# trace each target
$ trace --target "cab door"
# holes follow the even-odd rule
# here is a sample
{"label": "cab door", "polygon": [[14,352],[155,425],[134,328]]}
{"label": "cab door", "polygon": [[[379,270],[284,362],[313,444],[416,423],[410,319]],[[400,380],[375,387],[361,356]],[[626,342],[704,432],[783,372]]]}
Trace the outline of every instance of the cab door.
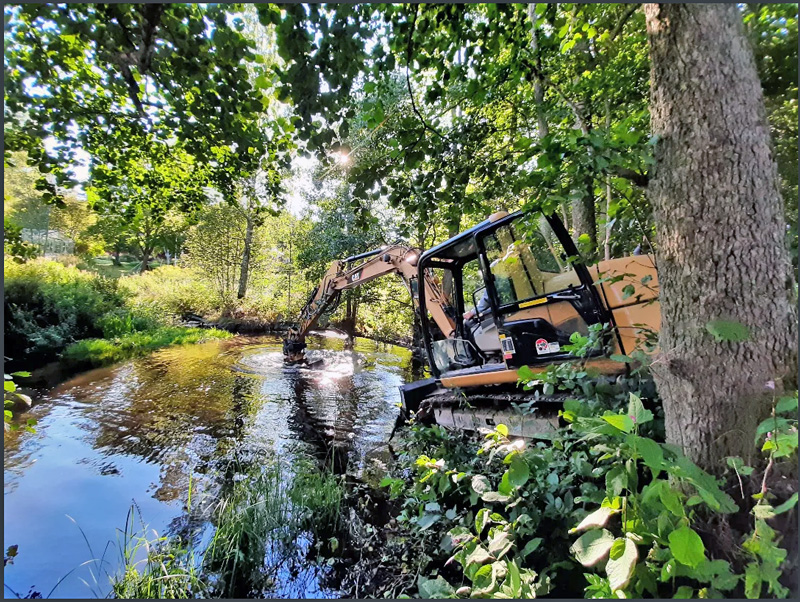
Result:
{"label": "cab door", "polygon": [[558,218],[547,218],[540,214],[513,214],[479,235],[478,241],[486,284],[502,348],[503,357],[508,367],[548,363],[573,357],[564,349],[573,333],[587,334],[591,325],[612,320],[600,302],[587,269],[580,261],[577,250]]}

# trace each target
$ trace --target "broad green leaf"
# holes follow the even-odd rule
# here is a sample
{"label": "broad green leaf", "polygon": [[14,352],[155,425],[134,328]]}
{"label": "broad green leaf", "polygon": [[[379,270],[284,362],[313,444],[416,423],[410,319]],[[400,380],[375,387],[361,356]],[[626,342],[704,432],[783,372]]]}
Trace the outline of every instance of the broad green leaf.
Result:
{"label": "broad green leaf", "polygon": [[682,585],[677,588],[675,595],[674,593],[673,599],[692,599],[694,596],[694,589],[691,587],[686,585]]}
{"label": "broad green leaf", "polygon": [[796,491],[790,498],[783,503],[778,506],[774,508],[774,514],[778,515],[790,510],[795,507],[798,501],[798,494]]}
{"label": "broad green leaf", "polygon": [[490,560],[491,560],[491,556],[486,549],[479,544],[467,558],[466,561],[466,565],[476,564],[481,565]]}
{"label": "broad green leaf", "polygon": [[753,507],[752,512],[756,518],[764,520],[772,518],[776,515],[772,506],[768,504],[763,504],[759,503]]}
{"label": "broad green leaf", "polygon": [[472,478],[471,483],[472,489],[479,494],[489,491],[492,489],[491,483],[489,481],[485,476],[481,475],[476,475]]}
{"label": "broad green leaf", "polygon": [[437,522],[438,522],[441,517],[441,514],[430,513],[426,513],[417,521],[417,525],[422,531],[427,529]]}
{"label": "broad green leaf", "polygon": [[717,342],[742,342],[750,339],[750,332],[748,327],[736,321],[724,320],[714,320],[706,323],[706,330],[714,337]]}
{"label": "broad green leaf", "polygon": [[605,527],[610,517],[619,512],[619,510],[608,507],[601,507],[587,516],[574,528],[570,530],[570,533],[579,533],[591,528]]}
{"label": "broad green leaf", "polygon": [[658,443],[651,439],[634,435],[629,435],[625,438],[628,445],[634,448],[651,471],[654,477],[658,476],[662,469],[664,460],[662,448]]}
{"label": "broad green leaf", "polygon": [[530,471],[527,462],[520,456],[516,454],[511,463],[508,472],[508,479],[512,486],[519,487],[523,486],[529,480]]}
{"label": "broad green leaf", "polygon": [[574,542],[570,550],[577,560],[585,567],[589,567],[594,566],[607,556],[615,539],[611,532],[605,529],[594,529],[585,533]]}
{"label": "broad green leaf", "polygon": [[602,416],[602,419],[612,426],[626,433],[630,433],[633,429],[634,423],[628,415],[622,414],[609,414]]}
{"label": "broad green leaf", "polygon": [[420,595],[423,599],[440,599],[451,598],[455,596],[455,591],[451,585],[441,576],[437,576],[436,579],[429,579],[420,575],[418,582],[418,587]]}
{"label": "broad green leaf", "polygon": [[671,487],[670,483],[662,480],[659,492],[659,497],[664,506],[674,515],[678,517],[683,517],[685,514],[680,494]]}
{"label": "broad green leaf", "polygon": [[636,544],[626,537],[617,539],[622,543],[614,545],[622,548],[621,553],[611,555],[606,565],[606,571],[612,592],[623,588],[627,586],[634,572],[638,558],[638,552]]}
{"label": "broad green leaf", "polygon": [[[18,371],[11,373],[11,376],[15,377],[26,378],[31,376],[31,373],[27,371]],[[797,401],[795,397],[795,408],[797,405]]]}
{"label": "broad green leaf", "polygon": [[508,532],[504,531],[496,531],[489,543],[488,548],[489,553],[497,559],[500,559],[510,550],[514,543],[512,538]]}
{"label": "broad green leaf", "polygon": [[608,357],[613,361],[624,363],[630,363],[634,361],[631,357],[627,355],[617,354],[612,354]]}
{"label": "broad green leaf", "polygon": [[775,407],[775,412],[779,414],[782,413],[796,413],[798,409],[798,396],[790,396],[788,397],[784,397],[779,400]]}
{"label": "broad green leaf", "polygon": [[694,530],[687,526],[683,526],[670,533],[668,537],[670,550],[677,561],[681,563],[694,568],[701,564],[705,559],[705,548],[701,538]]}
{"label": "broad green leaf", "polygon": [[611,468],[606,474],[606,487],[608,496],[612,498],[619,496],[623,490],[628,486],[628,478],[624,466],[618,465]]}
{"label": "broad green leaf", "polygon": [[628,413],[633,422],[638,426],[645,423],[652,421],[653,415],[651,411],[645,409],[639,397],[633,393],[630,393]]}
{"label": "broad green leaf", "polygon": [[495,428],[496,431],[502,435],[506,437],[508,437],[509,431],[508,432],[508,427],[504,424],[497,424]]}
{"label": "broad green leaf", "polygon": [[499,502],[503,503],[511,500],[511,496],[502,494],[502,493],[494,491],[489,491],[481,494],[481,499],[486,502]]}
{"label": "broad green leaf", "polygon": [[521,554],[523,558],[527,556],[535,551],[539,548],[543,540],[542,538],[534,538],[527,542],[522,551]]}
{"label": "broad green leaf", "polygon": [[489,512],[490,512],[488,508],[482,508],[476,513],[475,524],[476,532],[479,537],[483,531],[485,527],[489,522]]}

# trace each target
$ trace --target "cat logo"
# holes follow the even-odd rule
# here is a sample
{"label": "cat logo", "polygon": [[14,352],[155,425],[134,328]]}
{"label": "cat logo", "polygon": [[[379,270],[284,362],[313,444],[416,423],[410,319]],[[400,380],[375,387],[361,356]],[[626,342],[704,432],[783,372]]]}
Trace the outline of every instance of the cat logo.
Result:
{"label": "cat logo", "polygon": [[358,273],[354,273],[350,278],[351,282],[355,282],[359,280],[360,280],[361,272],[356,272]]}

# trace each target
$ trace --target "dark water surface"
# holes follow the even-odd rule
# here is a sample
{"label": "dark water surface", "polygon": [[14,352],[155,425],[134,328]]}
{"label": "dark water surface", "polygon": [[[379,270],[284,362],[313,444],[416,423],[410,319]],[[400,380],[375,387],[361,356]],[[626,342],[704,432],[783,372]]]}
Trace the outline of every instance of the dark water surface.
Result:
{"label": "dark water surface", "polygon": [[[53,595],[59,597],[89,597],[110,592],[108,573],[114,573],[119,561],[119,537],[132,503],[149,528],[161,535],[184,531],[206,500],[213,500],[226,478],[224,467],[232,457],[268,455],[290,465],[293,459],[335,457],[337,469],[368,481],[379,479],[386,457],[386,444],[398,413],[398,386],[411,379],[410,351],[359,339],[352,351],[345,350],[342,339],[317,336],[309,340],[309,357],[326,359],[324,371],[290,370],[283,366],[280,340],[274,337],[238,338],[164,350],[147,357],[82,374],[48,391],[21,420],[31,417],[38,419],[36,435],[19,431],[7,433],[4,442],[4,548],[18,544],[18,556],[4,570],[5,596],[25,595],[31,587],[45,595],[63,578]],[[337,595],[313,565],[285,571],[275,584],[275,596],[328,597]],[[187,497],[191,482],[193,515],[187,514]],[[103,571],[98,571],[98,558],[104,557]],[[298,541],[299,553],[307,542]]]}

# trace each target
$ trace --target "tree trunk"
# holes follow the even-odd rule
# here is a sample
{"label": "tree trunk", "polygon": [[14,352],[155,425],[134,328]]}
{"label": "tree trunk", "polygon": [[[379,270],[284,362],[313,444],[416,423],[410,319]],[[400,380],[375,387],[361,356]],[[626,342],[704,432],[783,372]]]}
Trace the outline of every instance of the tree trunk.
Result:
{"label": "tree trunk", "polygon": [[116,266],[121,266],[120,255],[120,251],[119,249],[115,249],[114,251],[112,264]]}
{"label": "tree trunk", "polygon": [[[689,457],[708,470],[720,471],[725,455],[750,456],[757,424],[769,413],[772,396],[768,383],[796,384],[797,354],[797,317],[792,300],[790,262],[784,245],[785,221],[775,161],[772,153],[762,93],[752,53],[744,34],[741,15],[735,5],[713,4],[645,4],[651,59],[651,120],[653,133],[659,136],[655,151],[656,165],[648,187],[657,228],[661,312],[660,355],[652,368],[665,408],[667,440],[682,447]],[[745,342],[717,341],[706,329],[710,320],[736,321],[748,327],[751,336]]]}
{"label": "tree trunk", "polygon": [[577,245],[581,234],[585,234],[589,239],[587,243],[578,245],[579,248],[587,261],[593,260],[597,247],[596,217],[595,213],[594,184],[591,176],[587,176],[585,183],[585,193],[583,197],[572,201],[572,215],[573,237]]}
{"label": "tree trunk", "polygon": [[143,248],[142,255],[142,260],[140,270],[141,274],[149,270],[149,261],[150,261],[153,249],[151,247]]}
{"label": "tree trunk", "polygon": [[237,297],[239,299],[243,299],[246,295],[249,270],[254,226],[254,222],[251,216],[247,215],[247,222],[245,235],[244,246],[241,263]]}

